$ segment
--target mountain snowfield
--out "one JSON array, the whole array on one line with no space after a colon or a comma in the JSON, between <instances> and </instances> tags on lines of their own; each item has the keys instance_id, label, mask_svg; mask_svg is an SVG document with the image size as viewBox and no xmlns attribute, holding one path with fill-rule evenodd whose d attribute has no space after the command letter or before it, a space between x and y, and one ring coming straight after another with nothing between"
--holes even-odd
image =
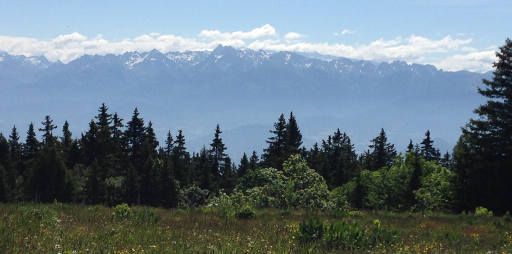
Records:
<instances>
[{"instance_id":1,"label":"mountain snowfield","mask_svg":"<svg viewBox=\"0 0 512 254\"><path fill-rule=\"evenodd\" d=\"M241 153L255 150L260 154L279 114L293 111L301 128L306 146L319 142L338 128L348 133L359 152L367 149L370 139L378 135L380 128L384 128L390 139L402 151L411 139L420 143L426 130L430 128L436 146L443 151L451 150L460 134L460 129L473 114L472 110L485 100L475 91L483 78L490 78L490 73L456 72L445 72L430 65L410 64L403 62L381 63L320 55L285 52L257 51L220 46L211 51L177 52L162 53L156 50L145 52L131 52L120 55L85 55L68 63L52 62L41 56L15 56L0 52L0 85L1 89L0 112L0 130L6 137L14 124L23 134L31 121L37 125L49 113L60 128L65 120L69 121L75 137L85 130L102 102L106 103L112 112L118 112L127 122L136 106L146 121L151 120L159 138L163 140L167 129L174 133L183 128L189 151L197 151L204 145L209 146L216 123L220 124L229 153L236 159L241 158Z\"/></svg>"}]
</instances>

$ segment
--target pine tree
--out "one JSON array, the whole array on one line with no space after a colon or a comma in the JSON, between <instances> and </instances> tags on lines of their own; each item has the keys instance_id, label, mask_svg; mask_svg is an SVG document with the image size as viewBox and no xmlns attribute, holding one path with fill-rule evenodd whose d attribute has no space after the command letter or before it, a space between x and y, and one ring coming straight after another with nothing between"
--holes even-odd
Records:
<instances>
[{"instance_id":1,"label":"pine tree","mask_svg":"<svg viewBox=\"0 0 512 254\"><path fill-rule=\"evenodd\" d=\"M247 172L250 168L250 163L246 153L243 153L243 155L240 161L237 172L238 176L239 177L243 177Z\"/></svg>"},{"instance_id":2,"label":"pine tree","mask_svg":"<svg viewBox=\"0 0 512 254\"><path fill-rule=\"evenodd\" d=\"M250 169L256 169L258 166L259 162L259 158L256 152L257 151L253 151L249 161L250 167Z\"/></svg>"},{"instance_id":3,"label":"pine tree","mask_svg":"<svg viewBox=\"0 0 512 254\"><path fill-rule=\"evenodd\" d=\"M32 158L39 149L40 145L39 141L37 139L36 134L34 130L34 126L31 122L28 129L23 152L24 154L25 160Z\"/></svg>"},{"instance_id":4,"label":"pine tree","mask_svg":"<svg viewBox=\"0 0 512 254\"><path fill-rule=\"evenodd\" d=\"M378 136L371 141L373 143L369 146L372 150L370 155L369 170L374 171L386 166L390 166L397 154L393 144L388 143L386 134L384 130L385 129L381 129L379 136Z\"/></svg>"},{"instance_id":5,"label":"pine tree","mask_svg":"<svg viewBox=\"0 0 512 254\"><path fill-rule=\"evenodd\" d=\"M407 147L407 152L411 152L414 151L414 146L411 138L410 141Z\"/></svg>"},{"instance_id":6,"label":"pine tree","mask_svg":"<svg viewBox=\"0 0 512 254\"><path fill-rule=\"evenodd\" d=\"M21 159L22 148L20 143L19 141L19 137L17 130L15 125L12 129L11 133L9 136L9 142L11 159L14 161L17 161Z\"/></svg>"},{"instance_id":7,"label":"pine tree","mask_svg":"<svg viewBox=\"0 0 512 254\"><path fill-rule=\"evenodd\" d=\"M133 113L131 120L127 124L128 127L125 133L129 147L129 153L132 159L134 159L138 156L144 140L145 127L144 126L144 120L139 117L139 113L136 107Z\"/></svg>"},{"instance_id":8,"label":"pine tree","mask_svg":"<svg viewBox=\"0 0 512 254\"><path fill-rule=\"evenodd\" d=\"M448 151L443 155L443 156L440 161L443 166L449 169L453 169L453 161L452 157Z\"/></svg>"},{"instance_id":9,"label":"pine tree","mask_svg":"<svg viewBox=\"0 0 512 254\"><path fill-rule=\"evenodd\" d=\"M216 181L219 181L222 174L223 168L227 166L225 160L227 155L225 154L226 148L224 144L220 135L222 132L220 129L219 125L217 125L215 131L214 137L211 144L210 143L210 148L209 152L211 160L212 166L212 171L211 171Z\"/></svg>"},{"instance_id":10,"label":"pine tree","mask_svg":"<svg viewBox=\"0 0 512 254\"><path fill-rule=\"evenodd\" d=\"M302 136L295 118L292 111L291 111L288 122L286 126L286 144L287 146L286 157L290 156L290 155L299 153L299 149L302 144Z\"/></svg>"},{"instance_id":11,"label":"pine tree","mask_svg":"<svg viewBox=\"0 0 512 254\"><path fill-rule=\"evenodd\" d=\"M509 202L512 189L510 182L512 177L512 58L512 40L508 39L496 54L497 60L494 64L493 80L482 80L486 88L478 89L479 93L488 99L486 103L478 107L475 112L480 117L470 120L469 124L465 127L457 145L454 150L454 155L458 177L458 189L459 209L472 209L476 206L483 206L499 213L512 210L512 203Z\"/></svg>"},{"instance_id":12,"label":"pine tree","mask_svg":"<svg viewBox=\"0 0 512 254\"><path fill-rule=\"evenodd\" d=\"M268 148L264 149L263 160L263 165L267 167L272 167L277 169L281 169L283 163L286 159L287 139L287 124L285 118L283 114L281 114L278 120L274 125L274 130L269 131L274 135L267 140Z\"/></svg>"},{"instance_id":13,"label":"pine tree","mask_svg":"<svg viewBox=\"0 0 512 254\"><path fill-rule=\"evenodd\" d=\"M434 161L438 162L440 159L440 151L433 146L433 141L430 137L430 132L428 129L426 133L425 132L425 137L421 143L421 154L424 159L428 161Z\"/></svg>"},{"instance_id":14,"label":"pine tree","mask_svg":"<svg viewBox=\"0 0 512 254\"><path fill-rule=\"evenodd\" d=\"M45 115L45 120L42 122L41 123L43 126L43 128L40 128L39 131L43 132L43 144L46 146L50 145L54 145L55 141L55 137L53 135L53 130L57 128L57 126L55 125L53 125L53 121L48 114L46 117Z\"/></svg>"},{"instance_id":15,"label":"pine tree","mask_svg":"<svg viewBox=\"0 0 512 254\"><path fill-rule=\"evenodd\" d=\"M165 143L165 152L167 156L171 156L174 147L174 143L172 135L170 131L168 131Z\"/></svg>"},{"instance_id":16,"label":"pine tree","mask_svg":"<svg viewBox=\"0 0 512 254\"><path fill-rule=\"evenodd\" d=\"M179 183L181 188L188 186L190 182L190 176L189 161L190 157L188 152L186 151L185 144L185 138L182 132L182 130L178 130L178 134L174 143L174 148L172 154L172 158L174 165L175 178Z\"/></svg>"}]
</instances>

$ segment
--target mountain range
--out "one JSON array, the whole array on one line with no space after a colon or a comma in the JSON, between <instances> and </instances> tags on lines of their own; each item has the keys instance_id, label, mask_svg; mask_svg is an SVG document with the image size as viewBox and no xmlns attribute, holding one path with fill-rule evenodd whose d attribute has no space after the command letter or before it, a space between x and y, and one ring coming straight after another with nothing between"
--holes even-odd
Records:
<instances>
[{"instance_id":1,"label":"mountain range","mask_svg":"<svg viewBox=\"0 0 512 254\"><path fill-rule=\"evenodd\" d=\"M197 151L204 145L209 146L216 124L220 124L229 153L237 160L243 152L255 150L260 154L280 113L289 114L292 110L296 116L307 147L320 141L339 128L350 136L358 151L366 150L371 139L384 127L390 140L401 152L411 139L420 143L427 128L431 131L436 146L443 152L451 150L461 133L460 129L473 115L472 110L485 101L477 92L483 78L490 78L490 73L475 73L466 71L450 72L437 69L433 65L410 64L401 61L389 62L375 62L312 54L285 52L258 51L220 46L211 51L197 51L164 53L154 50L147 52L130 52L119 55L84 55L68 63L52 62L41 56L25 56L0 53L0 130L6 137L14 124L23 134L32 120L38 127L45 115L51 115L60 128L67 119L76 138L85 130L102 102L106 103L112 112L118 112L127 122L136 106L146 121L151 120L159 139L163 140L168 130L175 134L178 129L183 129L190 151Z\"/></svg>"}]
</instances>

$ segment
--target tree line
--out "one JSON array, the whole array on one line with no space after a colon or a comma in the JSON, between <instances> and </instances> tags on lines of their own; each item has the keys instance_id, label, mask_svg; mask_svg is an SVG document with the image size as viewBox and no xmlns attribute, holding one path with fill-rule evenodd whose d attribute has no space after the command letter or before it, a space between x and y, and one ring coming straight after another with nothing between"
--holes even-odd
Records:
<instances>
[{"instance_id":1,"label":"tree line","mask_svg":"<svg viewBox=\"0 0 512 254\"><path fill-rule=\"evenodd\" d=\"M193 187L214 195L222 191L229 194L251 172L259 168L272 168L282 170L284 162L293 155L300 155L312 169L324 178L329 189L333 190L341 186L351 189L351 205L363 209L370 203L383 208L393 206L393 198L388 195L377 200L378 191L369 196L369 188L381 184L386 188L393 188L376 176L389 174L402 164L410 168L400 189L405 196L397 207L419 206L422 195L429 195L425 182L431 183L432 189L441 176L454 187L445 198L452 200L450 209L456 211L467 210L482 205L500 212L510 211L512 207L509 196L512 192L512 185L508 184L512 176L512 61L512 42L508 39L498 53L492 80L483 80L485 87L478 92L490 100L475 110L479 117L471 120L462 130L462 134L452 153L440 154L427 130L421 143L415 144L410 140L405 157L397 152L394 145L388 142L384 129L374 138L366 151L357 154L349 136L339 129L325 139L309 148L302 146L302 136L294 114L281 114L270 133L266 147L260 157L254 150L250 155L244 153L240 162L233 162L226 152L226 146L223 142L219 125L215 128L212 142L197 152L187 152L185 137L181 129L174 135L169 131L164 142L160 143L156 137L151 121L145 122L136 108L128 122L124 120L116 113L111 114L105 103L99 107L97 115L90 121L88 130L74 139L66 120L58 134L57 127L49 115L45 117L38 129L30 122L25 141L21 141L15 125L7 138L0 132L0 202L17 202L21 201L48 202L54 201L112 205L122 203L168 207L176 207L184 190ZM426 169L445 167L430 179L426 179Z\"/></svg>"}]
</instances>

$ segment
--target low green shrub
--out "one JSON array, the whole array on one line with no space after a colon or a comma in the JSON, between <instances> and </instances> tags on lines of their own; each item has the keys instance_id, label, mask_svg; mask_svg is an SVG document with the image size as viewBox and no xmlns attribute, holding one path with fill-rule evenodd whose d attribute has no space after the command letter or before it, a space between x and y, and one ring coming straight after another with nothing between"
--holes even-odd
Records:
<instances>
[{"instance_id":1,"label":"low green shrub","mask_svg":"<svg viewBox=\"0 0 512 254\"><path fill-rule=\"evenodd\" d=\"M493 216L493 212L484 207L480 206L475 208L475 212L474 215L480 217L491 217Z\"/></svg>"},{"instance_id":2,"label":"low green shrub","mask_svg":"<svg viewBox=\"0 0 512 254\"><path fill-rule=\"evenodd\" d=\"M359 223L343 221L338 221L331 223L324 223L317 219L310 219L299 224L299 229L297 233L297 238L301 243L305 243L317 241L321 241L328 249L344 249L349 250L368 248L374 247L381 243L384 244L388 244L396 242L399 237L399 232L382 227L380 220L376 219L371 226L365 226Z\"/></svg>"},{"instance_id":3,"label":"low green shrub","mask_svg":"<svg viewBox=\"0 0 512 254\"><path fill-rule=\"evenodd\" d=\"M133 218L132 220L135 224L140 225L149 225L156 224L161 218L152 209L145 207L137 209L133 212Z\"/></svg>"},{"instance_id":4,"label":"low green shrub","mask_svg":"<svg viewBox=\"0 0 512 254\"><path fill-rule=\"evenodd\" d=\"M297 233L297 238L300 242L305 243L322 239L322 238L324 234L324 223L318 219L311 218L307 220L306 220L299 224L299 229Z\"/></svg>"},{"instance_id":5,"label":"low green shrub","mask_svg":"<svg viewBox=\"0 0 512 254\"><path fill-rule=\"evenodd\" d=\"M253 207L247 204L245 204L235 213L236 217L242 219L249 219L255 217L256 212L255 211Z\"/></svg>"},{"instance_id":6,"label":"low green shrub","mask_svg":"<svg viewBox=\"0 0 512 254\"><path fill-rule=\"evenodd\" d=\"M123 221L127 220L131 218L133 214L133 210L125 203L117 205L113 208L112 217L114 221Z\"/></svg>"}]
</instances>

